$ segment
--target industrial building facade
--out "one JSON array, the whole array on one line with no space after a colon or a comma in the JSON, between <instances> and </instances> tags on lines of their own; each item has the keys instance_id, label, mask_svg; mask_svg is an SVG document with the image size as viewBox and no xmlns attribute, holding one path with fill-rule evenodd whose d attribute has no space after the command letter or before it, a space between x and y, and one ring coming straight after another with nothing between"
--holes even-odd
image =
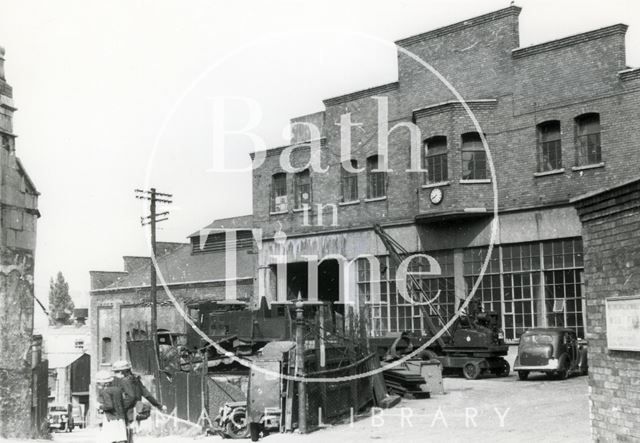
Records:
<instances>
[{"instance_id":1,"label":"industrial building facade","mask_svg":"<svg viewBox=\"0 0 640 443\"><path fill-rule=\"evenodd\" d=\"M254 156L253 193L253 224L262 230L254 295L281 304L301 294L306 299L342 303L347 293L368 317L372 334L382 336L407 331L426 332L419 307L399 295L396 272L372 226L379 224L411 254L422 253L437 259L441 273L421 277L420 283L444 317L450 317L480 278L483 263L489 263L474 295L486 310L498 311L508 340L516 340L523 331L534 326L567 326L585 338L586 311L584 294L582 228L570 198L622 180L637 170L640 70L629 69L625 62L625 25L619 24L528 47L519 47L518 20L521 8L511 7L398 41L398 82L324 100L325 111L293 119L292 143ZM418 127L420 171L411 171L415 131L410 126ZM463 97L464 103L418 59L436 69ZM429 264L421 257L410 264L410 271L429 271ZM322 172L310 163L313 142L320 153ZM493 226L496 232L492 256L487 259ZM350 140L349 157L340 146L346 135ZM486 137L491 157L485 151L479 131ZM293 172L283 167L283 158L296 168ZM494 217L494 197L497 201L498 217ZM318 260L317 270L308 262ZM379 148L387 142L386 154Z\"/></svg>"}]
</instances>

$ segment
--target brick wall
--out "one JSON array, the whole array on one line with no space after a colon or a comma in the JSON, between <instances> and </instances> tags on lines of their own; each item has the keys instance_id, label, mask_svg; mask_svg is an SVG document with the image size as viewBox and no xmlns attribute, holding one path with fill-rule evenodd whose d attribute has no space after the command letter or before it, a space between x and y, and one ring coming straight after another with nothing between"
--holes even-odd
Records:
<instances>
[{"instance_id":1,"label":"brick wall","mask_svg":"<svg viewBox=\"0 0 640 443\"><path fill-rule=\"evenodd\" d=\"M525 48L519 48L518 19L520 8L509 8L396 42L399 46L421 57L444 75L469 103L487 138L496 171L500 210L568 204L569 199L603 186L617 183L640 167L636 144L640 134L640 74L619 72L625 69L624 25L616 25ZM461 184L461 134L475 130L472 120L461 106L438 104L455 99L451 92L425 68L401 51L398 60L398 82L325 100L325 111L293 120L318 123L324 138L322 164L329 172L312 174L312 203L338 204L338 226L323 226L302 226L303 215L290 209L286 214L269 215L271 176L282 169L279 163L282 148L270 150L265 163L253 172L253 209L255 224L264 229L266 238L280 228L290 235L369 226L375 222L398 223L413 219L419 213L477 207L491 208L494 196L491 183ZM368 156L376 153L378 103L373 97L387 97L389 112L389 129L399 122L416 122L424 139L433 135L446 135L448 144L449 184L442 187L445 196L441 205L433 207L429 202L430 188L423 188L422 173L406 172L410 163L410 133L402 127L389 135L389 175L386 201L366 202L366 174L359 174L358 183L360 202L350 205L340 205L340 129L337 125L342 114L351 113L351 122L363 124L352 130L352 153L361 168ZM603 165L590 169L576 170L575 117L588 112L600 113ZM552 119L561 121L563 169L552 175L537 175L537 124ZM293 164L302 165L308 160L308 151L296 148ZM302 142L306 134L301 126L293 135L293 142ZM293 199L293 177L288 177L289 198ZM492 100L492 104L472 105L474 101Z\"/></svg>"},{"instance_id":2,"label":"brick wall","mask_svg":"<svg viewBox=\"0 0 640 443\"><path fill-rule=\"evenodd\" d=\"M628 184L575 202L583 224L583 238L585 254L585 279L587 303L587 336L589 343L589 377L592 427L592 434L595 441L638 441L640 437L640 352L618 351L609 349L607 345L607 332L605 299L615 296L638 295L640 291L640 186L640 179Z\"/></svg>"}]
</instances>

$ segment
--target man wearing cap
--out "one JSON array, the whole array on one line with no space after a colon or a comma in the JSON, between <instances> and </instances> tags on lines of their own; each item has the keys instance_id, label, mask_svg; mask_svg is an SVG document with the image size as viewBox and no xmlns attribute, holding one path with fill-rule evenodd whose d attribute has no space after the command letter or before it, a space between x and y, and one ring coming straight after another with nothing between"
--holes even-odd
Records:
<instances>
[{"instance_id":1,"label":"man wearing cap","mask_svg":"<svg viewBox=\"0 0 640 443\"><path fill-rule=\"evenodd\" d=\"M130 426L136 419L136 404L144 398L155 407L166 413L166 407L156 400L143 384L139 376L132 373L130 362L123 360L113 362L112 369L115 375L115 384L121 388L123 392L123 401L126 412L127 422ZM127 433L129 443L133 442L132 430L129 426Z\"/></svg>"},{"instance_id":2,"label":"man wearing cap","mask_svg":"<svg viewBox=\"0 0 640 443\"><path fill-rule=\"evenodd\" d=\"M114 376L110 371L102 370L97 372L96 376L98 409L103 415L98 441L106 443L119 442L123 442L127 441L126 413L123 401L123 393L120 387L114 385Z\"/></svg>"}]
</instances>

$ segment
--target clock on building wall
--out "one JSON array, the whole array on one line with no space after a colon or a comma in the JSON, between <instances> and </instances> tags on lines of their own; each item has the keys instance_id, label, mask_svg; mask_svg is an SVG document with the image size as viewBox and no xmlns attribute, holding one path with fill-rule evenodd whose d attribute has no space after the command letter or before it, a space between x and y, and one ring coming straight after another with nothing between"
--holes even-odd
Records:
<instances>
[{"instance_id":1,"label":"clock on building wall","mask_svg":"<svg viewBox=\"0 0 640 443\"><path fill-rule=\"evenodd\" d=\"M434 188L431 190L430 197L430 202L436 205L440 203L441 203L443 197L443 193L441 189L439 188Z\"/></svg>"}]
</instances>

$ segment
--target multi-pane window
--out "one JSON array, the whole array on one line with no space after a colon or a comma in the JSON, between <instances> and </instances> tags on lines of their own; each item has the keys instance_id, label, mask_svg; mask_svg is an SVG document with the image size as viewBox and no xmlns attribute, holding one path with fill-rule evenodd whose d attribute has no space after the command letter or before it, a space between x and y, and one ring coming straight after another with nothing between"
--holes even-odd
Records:
<instances>
[{"instance_id":1,"label":"multi-pane window","mask_svg":"<svg viewBox=\"0 0 640 443\"><path fill-rule=\"evenodd\" d=\"M286 173L277 173L272 176L271 193L271 212L284 212L288 210L287 191Z\"/></svg>"},{"instance_id":2,"label":"multi-pane window","mask_svg":"<svg viewBox=\"0 0 640 443\"><path fill-rule=\"evenodd\" d=\"M74 341L74 348L77 350L84 350L84 341L79 339Z\"/></svg>"},{"instance_id":3,"label":"multi-pane window","mask_svg":"<svg viewBox=\"0 0 640 443\"><path fill-rule=\"evenodd\" d=\"M546 242L543 244L544 286L546 303L547 321L549 326L562 326L575 329L579 337L584 338L583 299L582 289L583 285L583 258L582 243L580 239L569 239Z\"/></svg>"},{"instance_id":4,"label":"multi-pane window","mask_svg":"<svg viewBox=\"0 0 640 443\"><path fill-rule=\"evenodd\" d=\"M371 262L367 259L358 259L357 264L357 283L359 298L367 303L370 315L372 332L376 336L407 331L422 333L428 332L424 320L424 313L428 313L436 326L441 326L441 320L449 320L455 311L455 295L453 271L453 255L451 251L429 253L437 261L441 269L441 274L432 276L415 276L417 282L425 293L426 299L422 296L422 292L415 290L412 279L407 275L406 282L410 300L406 300L398 291L398 280L395 267L390 265L389 257L377 257L380 269L380 281L371 281ZM412 259L407 272L430 271L430 265L426 259L419 257ZM371 299L372 285L379 285L380 299L375 301Z\"/></svg>"},{"instance_id":5,"label":"multi-pane window","mask_svg":"<svg viewBox=\"0 0 640 443\"><path fill-rule=\"evenodd\" d=\"M538 172L557 170L562 168L561 133L560 121L555 120L541 123L537 125L538 153Z\"/></svg>"},{"instance_id":6,"label":"multi-pane window","mask_svg":"<svg viewBox=\"0 0 640 443\"><path fill-rule=\"evenodd\" d=\"M505 333L508 338L517 338L526 330L535 326L543 326L542 311L542 298L540 284L540 243L527 243L523 244L502 246L503 283L504 287L504 325Z\"/></svg>"},{"instance_id":7,"label":"multi-pane window","mask_svg":"<svg viewBox=\"0 0 640 443\"><path fill-rule=\"evenodd\" d=\"M467 289L467 296L472 290L474 285L478 285L474 296L475 300L479 302L485 312L494 311L500 313L502 312L501 303L500 273L499 253L497 248L493 248L492 253L482 278L478 283L482 268L487 260L488 248L473 248L464 251L464 270L465 282Z\"/></svg>"},{"instance_id":8,"label":"multi-pane window","mask_svg":"<svg viewBox=\"0 0 640 443\"><path fill-rule=\"evenodd\" d=\"M452 251L437 251L426 253L435 259L440 267L440 275L426 276L418 276L418 278L422 289L428 300L415 300L422 303L435 325L441 327L454 315L456 306L453 260L453 255ZM430 265L426 259L422 257L417 257L411 260L409 271L416 271L421 272L430 271Z\"/></svg>"},{"instance_id":9,"label":"multi-pane window","mask_svg":"<svg viewBox=\"0 0 640 443\"><path fill-rule=\"evenodd\" d=\"M358 201L358 173L347 171L344 166L341 169L341 181L342 201L345 202ZM351 158L348 162L352 169L356 170L358 166L357 164L357 160Z\"/></svg>"},{"instance_id":10,"label":"multi-pane window","mask_svg":"<svg viewBox=\"0 0 640 443\"><path fill-rule=\"evenodd\" d=\"M296 209L300 209L311 204L311 182L310 171L307 169L302 171L295 174L294 179L294 185L295 207Z\"/></svg>"},{"instance_id":11,"label":"multi-pane window","mask_svg":"<svg viewBox=\"0 0 640 443\"><path fill-rule=\"evenodd\" d=\"M447 147L447 139L443 136L435 136L426 140L423 147L424 151L423 166L426 171L424 178L425 184L441 183L448 180Z\"/></svg>"},{"instance_id":12,"label":"multi-pane window","mask_svg":"<svg viewBox=\"0 0 640 443\"><path fill-rule=\"evenodd\" d=\"M601 152L600 121L599 113L590 113L579 116L575 119L576 123L576 149L577 165L580 166L600 163L602 161Z\"/></svg>"},{"instance_id":13,"label":"multi-pane window","mask_svg":"<svg viewBox=\"0 0 640 443\"><path fill-rule=\"evenodd\" d=\"M483 180L488 178L486 154L480 135L475 132L462 134L462 180Z\"/></svg>"},{"instance_id":14,"label":"multi-pane window","mask_svg":"<svg viewBox=\"0 0 640 443\"><path fill-rule=\"evenodd\" d=\"M580 338L584 336L582 276L583 272L582 244L580 238L507 245L494 248L492 257L475 293L475 297L482 305L485 311L495 311L502 314L502 323L506 339L516 339L527 329L533 327L560 326L574 329ZM478 280L487 252L487 247L464 250L464 271L468 294Z\"/></svg>"},{"instance_id":15,"label":"multi-pane window","mask_svg":"<svg viewBox=\"0 0 640 443\"><path fill-rule=\"evenodd\" d=\"M378 170L380 163L378 154L367 158L367 198L371 199L385 197L386 195L386 171Z\"/></svg>"}]
</instances>

